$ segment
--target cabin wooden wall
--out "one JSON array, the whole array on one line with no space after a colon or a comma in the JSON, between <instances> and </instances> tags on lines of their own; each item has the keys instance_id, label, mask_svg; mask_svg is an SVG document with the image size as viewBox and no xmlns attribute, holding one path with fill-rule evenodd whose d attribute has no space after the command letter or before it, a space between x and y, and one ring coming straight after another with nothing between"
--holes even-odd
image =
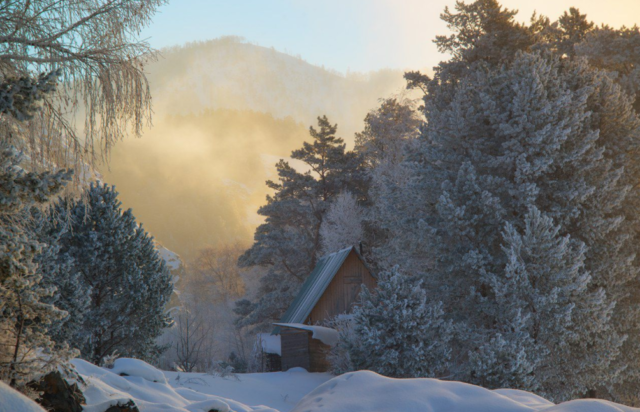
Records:
<instances>
[{"instance_id":1,"label":"cabin wooden wall","mask_svg":"<svg viewBox=\"0 0 640 412\"><path fill-rule=\"evenodd\" d=\"M348 313L352 311L353 305L357 303L362 284L371 289L376 288L376 280L371 274L359 258L355 251L351 251L318 302L313 309L305 323L310 324L314 324L334 317L339 314Z\"/></svg>"},{"instance_id":2,"label":"cabin wooden wall","mask_svg":"<svg viewBox=\"0 0 640 412\"><path fill-rule=\"evenodd\" d=\"M286 371L291 368L296 367L301 367L310 372L324 372L328 370L330 365L326 357L331 347L312 337L312 332L290 328L282 327L281 332L281 370Z\"/></svg>"},{"instance_id":3,"label":"cabin wooden wall","mask_svg":"<svg viewBox=\"0 0 640 412\"><path fill-rule=\"evenodd\" d=\"M327 356L332 347L323 343L320 340L311 338L313 333L309 332L309 367L308 372L325 372L329 370L330 366Z\"/></svg>"},{"instance_id":4,"label":"cabin wooden wall","mask_svg":"<svg viewBox=\"0 0 640 412\"><path fill-rule=\"evenodd\" d=\"M291 368L296 367L302 367L309 371L310 367L310 355L309 350L310 332L307 331L283 327L281 329L281 362L282 370L286 371Z\"/></svg>"}]
</instances>

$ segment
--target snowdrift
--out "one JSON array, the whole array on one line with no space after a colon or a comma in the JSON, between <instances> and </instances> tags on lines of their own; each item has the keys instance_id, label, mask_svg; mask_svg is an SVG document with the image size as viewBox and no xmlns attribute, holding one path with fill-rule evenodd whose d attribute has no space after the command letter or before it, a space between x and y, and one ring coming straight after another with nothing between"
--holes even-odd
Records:
<instances>
[{"instance_id":1,"label":"snowdrift","mask_svg":"<svg viewBox=\"0 0 640 412\"><path fill-rule=\"evenodd\" d=\"M190 397L185 397L185 390L181 394L168 384L164 374L150 365L136 359L118 359L115 363L113 369L105 369L94 365L82 360L76 359L71 361L85 382L82 389L88 405L84 407L84 412L103 412L111 406L125 404L132 400L142 412L208 412L212 411L225 412L279 412L271 408L264 406L248 406L230 399L218 396L193 392Z\"/></svg>"},{"instance_id":2,"label":"snowdrift","mask_svg":"<svg viewBox=\"0 0 640 412\"><path fill-rule=\"evenodd\" d=\"M40 406L30 399L6 385L6 384L0 381L0 412L46 412Z\"/></svg>"},{"instance_id":3,"label":"snowdrift","mask_svg":"<svg viewBox=\"0 0 640 412\"><path fill-rule=\"evenodd\" d=\"M503 389L493 391L476 386L459 382L440 381L435 379L394 379L385 377L369 371L358 371L339 376L323 384L307 395L296 406L292 412L452 412L636 412L640 410L600 400L576 400L556 405L536 395L523 391Z\"/></svg>"},{"instance_id":4,"label":"snowdrift","mask_svg":"<svg viewBox=\"0 0 640 412\"><path fill-rule=\"evenodd\" d=\"M110 370L77 359L72 362L85 383L81 385L87 401L86 412L103 412L111 406L133 401L142 412L372 412L640 412L640 410L605 401L588 399L576 400L557 405L532 393L511 389L489 390L469 384L431 379L392 379L367 371L352 372L333 378L328 374L309 373L299 367L286 372L239 374L237 378L224 378L198 373L163 372L142 361L131 359L118 359ZM42 409L26 398L0 383L0 412L42 412Z\"/></svg>"}]
</instances>

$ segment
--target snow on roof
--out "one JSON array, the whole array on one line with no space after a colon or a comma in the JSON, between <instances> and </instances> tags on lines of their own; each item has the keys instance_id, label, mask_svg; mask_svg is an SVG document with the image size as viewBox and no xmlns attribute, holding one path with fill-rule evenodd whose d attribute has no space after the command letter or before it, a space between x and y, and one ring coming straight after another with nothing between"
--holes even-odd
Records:
<instances>
[{"instance_id":1,"label":"snow on roof","mask_svg":"<svg viewBox=\"0 0 640 412\"><path fill-rule=\"evenodd\" d=\"M272 335L269 333L258 333L257 338L256 345L261 345L263 352L281 355L281 339L280 335Z\"/></svg>"},{"instance_id":2,"label":"snow on roof","mask_svg":"<svg viewBox=\"0 0 640 412\"><path fill-rule=\"evenodd\" d=\"M159 255L165 262L168 268L173 271L179 269L182 265L182 261L179 255L160 244L156 242L156 249Z\"/></svg>"},{"instance_id":3,"label":"snow on roof","mask_svg":"<svg viewBox=\"0 0 640 412\"><path fill-rule=\"evenodd\" d=\"M364 263L364 261L355 248L352 246L336 252L326 255L319 260L315 267L302 286L300 291L288 309L280 320L281 323L303 323L309 315L344 262L344 261L353 250ZM273 330L272 334L279 334L279 328L277 327Z\"/></svg>"},{"instance_id":4,"label":"snow on roof","mask_svg":"<svg viewBox=\"0 0 640 412\"><path fill-rule=\"evenodd\" d=\"M339 334L337 330L330 328L320 326L308 325L297 323L275 323L274 325L283 327L287 327L297 329L305 330L313 332L312 337L313 339L317 339L321 341L326 345L333 346L337 344L339 340Z\"/></svg>"}]
</instances>

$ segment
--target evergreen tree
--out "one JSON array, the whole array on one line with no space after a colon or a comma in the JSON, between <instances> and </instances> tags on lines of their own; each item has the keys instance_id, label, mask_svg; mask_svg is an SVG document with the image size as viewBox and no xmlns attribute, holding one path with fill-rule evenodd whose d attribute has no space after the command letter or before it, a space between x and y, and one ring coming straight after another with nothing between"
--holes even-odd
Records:
<instances>
[{"instance_id":1,"label":"evergreen tree","mask_svg":"<svg viewBox=\"0 0 640 412\"><path fill-rule=\"evenodd\" d=\"M20 154L10 146L4 144L0 145L0 328L2 332L0 339L0 378L14 386L20 386L42 373L46 373L62 363L74 354L63 347L54 348L54 343L47 334L51 324L67 315L47 301L56 290L42 282L43 276L38 264L38 258L43 246L28 226L30 207L43 204L52 196L60 192L71 178L71 173L66 171L37 173L24 171L20 166L22 159Z\"/></svg>"},{"instance_id":2,"label":"evergreen tree","mask_svg":"<svg viewBox=\"0 0 640 412\"><path fill-rule=\"evenodd\" d=\"M609 333L613 305L607 303L603 289L589 290L590 276L584 269L586 248L583 242L570 240L570 236L559 236L560 228L533 206L524 218L524 228L521 234L512 224L507 223L502 234L506 265L503 272L485 274L484 279L495 301L487 315L496 321L493 338L470 355L472 377L477 377L477 383L487 387L516 387L563 399L569 399L600 384L600 371L608 369L610 356L606 349L607 342L597 341ZM593 351L590 343L595 340L600 351Z\"/></svg>"},{"instance_id":3,"label":"evergreen tree","mask_svg":"<svg viewBox=\"0 0 640 412\"><path fill-rule=\"evenodd\" d=\"M380 107L370 112L365 119L365 126L363 132L356 134L356 150L362 154L367 164L367 171L370 177L369 206L365 210L365 218L362 223L363 229L363 253L376 272L381 268L389 268L396 264L395 257L385 245L390 241L388 234L380 222L380 213L378 209L381 204L385 204L385 199L392 196L387 190L391 182L396 186L400 186L406 183L408 175L404 162L407 153L413 153L422 122L422 118L413 101L391 98L382 101ZM385 215L387 219L401 218L400 215ZM403 196L411 195L404 192Z\"/></svg>"},{"instance_id":4,"label":"evergreen tree","mask_svg":"<svg viewBox=\"0 0 640 412\"><path fill-rule=\"evenodd\" d=\"M363 232L362 224L364 217L364 209L357 204L357 200L355 196L349 192L341 192L330 205L325 215L320 228L320 233L322 245L320 256L335 252L346 247L357 245L362 240Z\"/></svg>"},{"instance_id":5,"label":"evergreen tree","mask_svg":"<svg viewBox=\"0 0 640 412\"><path fill-rule=\"evenodd\" d=\"M607 319L611 306L616 308L606 325L585 321L576 327L583 352L575 351L582 373L564 377L566 385L549 389L551 398L560 399L577 395L598 379L607 386L621 379L635 379L629 369L622 376L616 362L634 364L638 351L626 336L635 336L640 316L630 297L638 294L635 240L639 222L636 213L639 193L634 184L640 177L638 151L639 124L628 97L607 74L590 68L587 63L532 54L518 54L512 62L499 67L480 63L469 69L456 85L432 83L424 112L428 123L419 141L419 147L405 163L410 172L407 185L391 185L381 211L381 220L390 234L388 246L411 272L422 273L427 291L442 300L444 311L462 333L456 336L455 350L459 355L449 367L456 379L479 381L478 371L471 371L468 356L491 346L502 346L514 356L511 337L502 332L499 340L494 334L503 328L513 330L499 314L498 296L489 275L507 277L508 259L504 252L502 231L507 223L520 233L524 233L528 211L535 207L558 226L558 236L585 243L588 253L584 258L585 271L592 277L586 290L598 301L601 288L606 292L601 303L594 307L593 319ZM563 350L555 347L545 360L558 359ZM551 257L542 255L539 262L529 263L527 267L543 268L542 261ZM523 374L540 363L532 361L531 365L518 369ZM548 332L559 326L552 322L544 327ZM501 378L491 377L493 383L513 372L507 369ZM561 365L556 363L554 373L562 374ZM527 319L524 312L520 321L525 329Z\"/></svg>"},{"instance_id":6,"label":"evergreen tree","mask_svg":"<svg viewBox=\"0 0 640 412\"><path fill-rule=\"evenodd\" d=\"M436 69L434 81L416 71L405 74L410 88L420 88L425 91L437 84L439 88L445 84L454 85L465 76L467 71L479 63L496 67L506 62L513 61L518 52L546 51L560 58L585 57L591 66L608 71L630 96L634 97L634 106L636 110L640 107L639 93L640 89L640 73L637 49L640 42L640 28L636 27L616 29L605 25L598 27L576 8L571 8L554 22L546 17L533 15L529 25L516 22L515 18L517 11L503 8L496 0L476 0L469 3L457 0L454 13L447 8L441 17L453 32L450 36L437 36L435 42L440 51L451 54L451 60L441 63Z\"/></svg>"},{"instance_id":7,"label":"evergreen tree","mask_svg":"<svg viewBox=\"0 0 640 412\"><path fill-rule=\"evenodd\" d=\"M90 298L90 304L82 319L73 319L72 324L81 321L81 325L74 334L72 343L81 350L82 357L99 365L106 357L116 354L150 360L160 351L154 340L171 321L164 307L169 300L173 287L170 272L157 252L152 238L136 221L131 210L122 211L115 188L106 185L92 184L84 197L78 200L62 200L56 204L57 225L69 224L69 229L59 236L60 253L73 259L73 270L82 274L82 289Z\"/></svg>"},{"instance_id":8,"label":"evergreen tree","mask_svg":"<svg viewBox=\"0 0 640 412\"><path fill-rule=\"evenodd\" d=\"M355 150L362 155L369 169L388 169L401 162L404 156L406 142L417 137L421 123L421 119L413 101L405 99L390 98L382 101L381 105L367 114L364 121L365 126L363 131L355 134Z\"/></svg>"},{"instance_id":9,"label":"evergreen tree","mask_svg":"<svg viewBox=\"0 0 640 412\"><path fill-rule=\"evenodd\" d=\"M81 274L73 264L73 259L66 253L60 253L59 237L69 229L66 224L59 224L53 208L49 207L46 211L32 207L28 227L29 231L35 235L42 246L40 252L35 258L38 265L38 269L42 276L42 285L50 288L56 292L45 300L67 314L63 318L51 324L48 329L48 335L59 347L73 341L73 337L78 333L90 301L82 282Z\"/></svg>"},{"instance_id":10,"label":"evergreen tree","mask_svg":"<svg viewBox=\"0 0 640 412\"><path fill-rule=\"evenodd\" d=\"M576 55L576 51L575 46L584 41L587 36L594 28L594 23L588 20L586 15L580 13L578 9L572 7L568 12L564 12L555 24L549 25L544 29L542 41L548 42L552 49L560 55L565 56L572 57Z\"/></svg>"},{"instance_id":11,"label":"evergreen tree","mask_svg":"<svg viewBox=\"0 0 640 412\"><path fill-rule=\"evenodd\" d=\"M634 107L636 111L640 111L640 57L637 52L640 45L640 28L636 26L629 28L623 27L619 29L604 26L587 32L584 36L584 40L574 45L575 52L577 56L586 58L592 66L609 71L626 92L634 98Z\"/></svg>"},{"instance_id":12,"label":"evergreen tree","mask_svg":"<svg viewBox=\"0 0 640 412\"><path fill-rule=\"evenodd\" d=\"M504 8L495 0L476 0L467 4L463 1L457 0L453 12L446 6L441 18L453 32L450 36L439 35L434 41L440 52L448 53L452 56L450 60L439 64L435 69L435 83L454 85L465 75L466 71L479 62L492 65L499 65L505 61L512 60L518 51L529 51L536 42L536 33L549 24L544 18L533 18L530 26L517 22L515 18L517 11ZM409 73L410 86L424 86L429 87L429 83L415 73Z\"/></svg>"},{"instance_id":13,"label":"evergreen tree","mask_svg":"<svg viewBox=\"0 0 640 412\"><path fill-rule=\"evenodd\" d=\"M609 180L606 184L618 189L606 190L595 189L595 195L581 195L591 183L584 182L584 190L570 189L566 199L555 198L558 203L555 211L541 209L562 227L562 232L585 242L589 250L585 266L592 275L592 289L605 288L609 303L616 304L612 320L616 332L612 339L608 382L599 385L598 396L607 396L621 402L638 402L635 388L640 380L639 368L634 367L640 349L635 340L627 337L637 335L638 323L636 304L640 291L633 279L637 271L633 256L638 255L630 245L638 242L638 232L635 213L637 200L636 183L637 176L635 111L640 107L640 78L636 51L640 40L640 29L636 27L615 29L607 26L597 27L576 9L572 8L553 23L545 18L535 16L527 27L513 23L513 17L494 0L478 0L469 4L457 3L456 13L445 13L444 18L454 32L451 36L438 38L436 42L441 50L453 53L453 60L440 64L433 81L418 73L407 73L409 85L430 92L424 97L430 112L449 112L458 103L451 100L466 79L484 70L498 70L501 65L513 64L518 52L538 50L548 58L568 61L562 64L584 66L574 76L573 87L580 87L581 78L589 77L586 62L568 63L585 57L589 67L601 69L597 77L609 76L610 80L597 79L594 92L585 97L591 112L586 122L598 136L595 145L602 153L600 164L610 163L601 173ZM602 211L599 216L585 212L584 206L569 206L583 201L589 205L586 209ZM392 242L412 248L415 242L392 239ZM574 153L587 142L588 138L575 144ZM521 110L521 118L531 117L531 113ZM585 130L575 129L578 136ZM606 260L615 262L610 268ZM599 228L598 221L607 222ZM568 211L557 213L566 206ZM478 152L487 153L488 147Z\"/></svg>"},{"instance_id":14,"label":"evergreen tree","mask_svg":"<svg viewBox=\"0 0 640 412\"><path fill-rule=\"evenodd\" d=\"M320 230L324 215L331 201L343 190L348 190L361 200L365 200L368 180L361 156L351 151L346 151L343 139L336 136L337 125L332 125L325 116L318 118L318 129L310 126L311 143L305 142L302 148L292 152L291 158L302 162L310 169L305 172L299 172L282 159L276 166L279 182L268 181L267 185L276 193L267 197L267 204L259 209L258 213L265 217L265 223L259 226L254 234L254 245L240 257L239 263L241 267L259 266L268 267L268 272L261 280L258 301L253 303L246 300L239 301L235 310L240 317L239 326L267 325L281 316L293 299L302 283L315 265L321 246Z\"/></svg>"},{"instance_id":15,"label":"evergreen tree","mask_svg":"<svg viewBox=\"0 0 640 412\"><path fill-rule=\"evenodd\" d=\"M10 115L19 121L31 119L38 108L37 102L42 101L47 94L55 91L57 78L61 73L58 69L49 73L40 75L37 80L33 79L27 75L17 79L13 78L5 79L0 85L0 113Z\"/></svg>"},{"instance_id":16,"label":"evergreen tree","mask_svg":"<svg viewBox=\"0 0 640 412\"><path fill-rule=\"evenodd\" d=\"M353 314L353 332L350 336L350 341L340 343L347 347L354 370L369 369L386 376L406 378L411 377L441 377L446 370L451 353L449 343L454 331L451 323L445 320L441 302L430 300L422 286L422 282L400 273L396 267L390 272L380 274L375 292L363 288L361 305L356 307Z\"/></svg>"}]
</instances>

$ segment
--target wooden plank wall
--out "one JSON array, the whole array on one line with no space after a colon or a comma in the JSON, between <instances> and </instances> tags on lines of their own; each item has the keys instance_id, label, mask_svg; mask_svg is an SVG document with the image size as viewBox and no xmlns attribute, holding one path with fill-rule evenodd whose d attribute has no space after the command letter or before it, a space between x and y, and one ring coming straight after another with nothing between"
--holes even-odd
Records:
<instances>
[{"instance_id":1,"label":"wooden plank wall","mask_svg":"<svg viewBox=\"0 0 640 412\"><path fill-rule=\"evenodd\" d=\"M325 372L329 370L330 366L327 356L331 348L330 346L323 343L317 339L313 339L311 333L309 333L309 350L310 354L309 363L309 372Z\"/></svg>"},{"instance_id":2,"label":"wooden plank wall","mask_svg":"<svg viewBox=\"0 0 640 412\"><path fill-rule=\"evenodd\" d=\"M310 361L309 342L311 339L311 332L283 327L281 329L281 351L282 355L281 360L282 371L286 371L291 368L296 367L302 367L309 371L310 369Z\"/></svg>"},{"instance_id":3,"label":"wooden plank wall","mask_svg":"<svg viewBox=\"0 0 640 412\"><path fill-rule=\"evenodd\" d=\"M357 303L362 284L366 285L370 290L376 287L376 280L371 274L359 258L354 250L348 256L321 298L313 309L305 323L310 324L315 324L334 317L339 314L350 313L353 307L353 305Z\"/></svg>"},{"instance_id":4,"label":"wooden plank wall","mask_svg":"<svg viewBox=\"0 0 640 412\"><path fill-rule=\"evenodd\" d=\"M374 289L378 283L359 258L355 251L352 251L343 264L312 311L305 323L312 325L334 317L340 314L351 312L354 305L358 303L358 298L363 284L370 289ZM313 339L312 332L283 327L281 331L282 371L295 367L302 367L311 372L323 372L328 370L330 366L327 357L330 347L319 340Z\"/></svg>"}]
</instances>

